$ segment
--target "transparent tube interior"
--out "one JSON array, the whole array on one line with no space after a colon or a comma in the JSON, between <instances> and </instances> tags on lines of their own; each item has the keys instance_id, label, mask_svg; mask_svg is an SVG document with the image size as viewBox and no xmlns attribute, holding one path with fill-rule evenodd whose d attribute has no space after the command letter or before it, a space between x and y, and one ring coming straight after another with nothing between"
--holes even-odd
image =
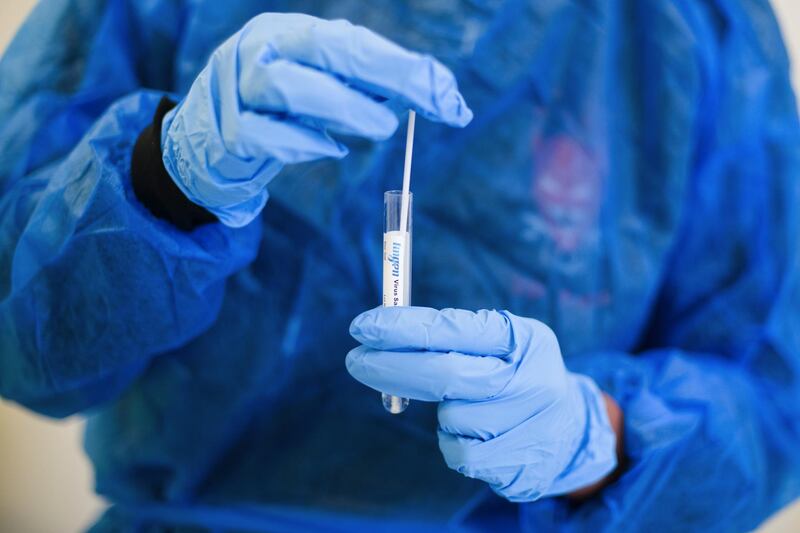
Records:
<instances>
[{"instance_id":1,"label":"transparent tube interior","mask_svg":"<svg viewBox=\"0 0 800 533\"><path fill-rule=\"evenodd\" d=\"M383 306L405 306L410 305L411 284L411 264L413 195L409 193L405 228L401 227L403 215L402 196L401 191L387 191L384 195L383 273ZM409 399L383 393L382 402L385 409L392 414L402 413L408 407Z\"/></svg>"}]
</instances>

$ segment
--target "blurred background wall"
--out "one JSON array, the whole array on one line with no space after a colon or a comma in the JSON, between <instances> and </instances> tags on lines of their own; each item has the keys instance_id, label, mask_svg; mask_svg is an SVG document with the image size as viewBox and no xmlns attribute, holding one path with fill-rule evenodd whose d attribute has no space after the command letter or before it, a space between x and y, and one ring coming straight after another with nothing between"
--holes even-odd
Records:
<instances>
[{"instance_id":1,"label":"blurred background wall","mask_svg":"<svg viewBox=\"0 0 800 533\"><path fill-rule=\"evenodd\" d=\"M0 399L0 532L41 533L68 533L83 530L105 506L94 494L90 465L83 454L81 444L82 421L76 417L63 421L53 421L30 413ZM794 61L794 84L796 92L800 94L800 0L772 0L778 14L787 44ZM31 8L36 2L32 0L0 0L0 52L4 49ZM779 533L800 532L800 501L780 513L761 528L761 533Z\"/></svg>"}]
</instances>

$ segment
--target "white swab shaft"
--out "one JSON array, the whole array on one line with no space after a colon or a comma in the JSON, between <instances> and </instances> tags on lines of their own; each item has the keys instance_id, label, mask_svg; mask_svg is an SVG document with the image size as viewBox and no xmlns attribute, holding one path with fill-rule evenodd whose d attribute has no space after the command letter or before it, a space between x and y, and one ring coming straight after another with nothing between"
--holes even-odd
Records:
<instances>
[{"instance_id":1,"label":"white swab shaft","mask_svg":"<svg viewBox=\"0 0 800 533\"><path fill-rule=\"evenodd\" d=\"M408 231L408 220L409 204L410 182L411 168L413 152L413 146L416 111L411 110L409 113L404 167L402 191L400 227L400 231Z\"/></svg>"}]
</instances>

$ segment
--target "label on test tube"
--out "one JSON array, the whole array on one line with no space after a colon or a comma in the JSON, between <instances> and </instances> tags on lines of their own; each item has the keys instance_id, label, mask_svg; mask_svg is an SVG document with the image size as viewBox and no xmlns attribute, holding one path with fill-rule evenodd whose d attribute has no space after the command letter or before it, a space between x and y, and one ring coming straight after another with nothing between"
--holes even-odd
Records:
<instances>
[{"instance_id":1,"label":"label on test tube","mask_svg":"<svg viewBox=\"0 0 800 533\"><path fill-rule=\"evenodd\" d=\"M408 259L408 247L409 243L408 232L400 231L389 231L384 233L383 252L383 305L387 307L408 305L407 291L409 270Z\"/></svg>"}]
</instances>

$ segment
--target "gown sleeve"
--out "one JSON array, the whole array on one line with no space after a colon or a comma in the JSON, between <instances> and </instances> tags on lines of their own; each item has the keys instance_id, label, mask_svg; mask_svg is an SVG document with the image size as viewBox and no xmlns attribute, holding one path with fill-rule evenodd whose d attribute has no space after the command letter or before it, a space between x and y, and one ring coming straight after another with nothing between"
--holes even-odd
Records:
<instances>
[{"instance_id":1,"label":"gown sleeve","mask_svg":"<svg viewBox=\"0 0 800 533\"><path fill-rule=\"evenodd\" d=\"M93 407L120 394L156 355L186 343L213 324L221 304L226 277L248 264L256 255L261 230L256 223L236 231L212 222L188 231L152 214L139 200L131 184L131 157L139 135L149 126L163 97L172 85L174 51L179 45L183 5L175 1L137 2L130 0L46 0L39 3L0 59L0 326L0 395L49 416L64 416Z\"/></svg>"}]
</instances>

